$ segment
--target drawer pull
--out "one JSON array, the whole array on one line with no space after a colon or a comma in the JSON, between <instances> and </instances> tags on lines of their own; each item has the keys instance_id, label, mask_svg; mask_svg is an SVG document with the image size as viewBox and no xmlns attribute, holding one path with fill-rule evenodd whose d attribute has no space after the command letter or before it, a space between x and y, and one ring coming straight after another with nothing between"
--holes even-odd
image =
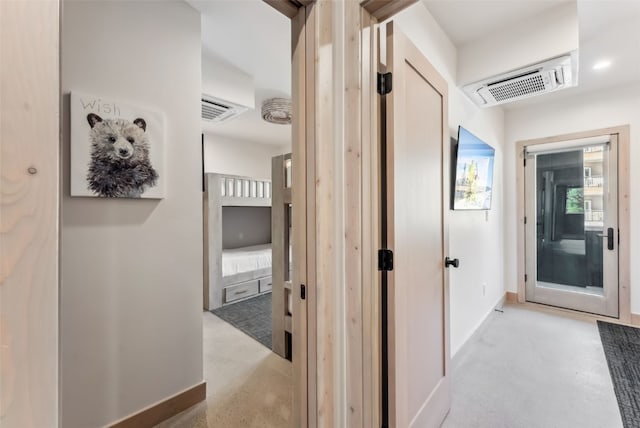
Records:
<instances>
[{"instance_id":1,"label":"drawer pull","mask_svg":"<svg viewBox=\"0 0 640 428\"><path fill-rule=\"evenodd\" d=\"M241 290L243 291L238 291L234 292L234 295L238 295L243 294L248 292L248 290Z\"/></svg>"}]
</instances>

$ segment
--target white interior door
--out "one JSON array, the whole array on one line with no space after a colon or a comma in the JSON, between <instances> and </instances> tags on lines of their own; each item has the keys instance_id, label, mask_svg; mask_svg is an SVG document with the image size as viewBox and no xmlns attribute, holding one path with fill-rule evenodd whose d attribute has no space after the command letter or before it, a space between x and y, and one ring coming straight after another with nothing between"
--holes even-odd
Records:
<instances>
[{"instance_id":1,"label":"white interior door","mask_svg":"<svg viewBox=\"0 0 640 428\"><path fill-rule=\"evenodd\" d=\"M388 412L389 426L398 428L413 427L427 428L440 426L450 408L448 275L445 270L444 260L447 252L446 202L448 193L448 163L447 84L420 52L393 24L387 24L387 70L392 76L392 91L383 98L386 114L386 162L386 179L383 185L386 190L386 232L386 245L394 254L393 269L386 274L388 319L387 323L388 345Z\"/></svg>"}]
</instances>

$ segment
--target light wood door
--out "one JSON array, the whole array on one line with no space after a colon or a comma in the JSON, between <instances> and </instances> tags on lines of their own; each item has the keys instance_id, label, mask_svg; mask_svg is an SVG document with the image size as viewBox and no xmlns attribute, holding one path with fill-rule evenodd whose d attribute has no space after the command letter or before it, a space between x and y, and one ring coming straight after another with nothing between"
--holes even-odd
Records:
<instances>
[{"instance_id":1,"label":"light wood door","mask_svg":"<svg viewBox=\"0 0 640 428\"><path fill-rule=\"evenodd\" d=\"M448 166L447 85L420 51L390 22L387 26L387 72L392 72L392 91L384 97L386 116L386 227L387 247L394 252L394 268L387 273L388 341L388 374L389 426L398 428L413 427L427 428L440 426L450 407L448 277L445 270L444 261L447 250L446 202L448 193Z\"/></svg>"}]
</instances>

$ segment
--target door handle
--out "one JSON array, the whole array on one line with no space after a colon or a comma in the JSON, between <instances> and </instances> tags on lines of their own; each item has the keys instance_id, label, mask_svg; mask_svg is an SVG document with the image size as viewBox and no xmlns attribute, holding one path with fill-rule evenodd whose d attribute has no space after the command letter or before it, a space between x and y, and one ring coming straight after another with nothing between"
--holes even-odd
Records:
<instances>
[{"instance_id":1,"label":"door handle","mask_svg":"<svg viewBox=\"0 0 640 428\"><path fill-rule=\"evenodd\" d=\"M607 230L607 234L597 234L597 236L602 237L606 237L607 239L607 249L609 250L613 250L614 248L614 229L610 227Z\"/></svg>"},{"instance_id":2,"label":"door handle","mask_svg":"<svg viewBox=\"0 0 640 428\"><path fill-rule=\"evenodd\" d=\"M610 226L607 230L607 246L608 250L613 250L614 248L614 229L611 227Z\"/></svg>"},{"instance_id":3,"label":"door handle","mask_svg":"<svg viewBox=\"0 0 640 428\"><path fill-rule=\"evenodd\" d=\"M446 257L445 260L445 267L447 268L450 266L457 268L459 267L459 259L455 258L456 259L451 259L448 257Z\"/></svg>"}]
</instances>

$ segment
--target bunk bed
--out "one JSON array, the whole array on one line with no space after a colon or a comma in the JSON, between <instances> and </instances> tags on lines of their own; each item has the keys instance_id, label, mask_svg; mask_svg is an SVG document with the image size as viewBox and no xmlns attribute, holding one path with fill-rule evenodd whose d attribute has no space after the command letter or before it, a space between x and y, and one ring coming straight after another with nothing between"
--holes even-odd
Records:
<instances>
[{"instance_id":1,"label":"bunk bed","mask_svg":"<svg viewBox=\"0 0 640 428\"><path fill-rule=\"evenodd\" d=\"M272 214L271 218L272 256L272 350L281 356L290 360L292 356L292 295L291 291L292 261L291 238L292 234L291 221L292 208L291 187L291 154L272 157Z\"/></svg>"},{"instance_id":2,"label":"bunk bed","mask_svg":"<svg viewBox=\"0 0 640 428\"><path fill-rule=\"evenodd\" d=\"M259 236L246 246L242 246L242 241L231 236L234 229L230 223L239 223L243 207L271 209L271 181L225 174L207 173L205 177L204 206L204 306L208 311L262 294L270 292L272 287L272 259L270 222L271 213L267 212L266 223L260 231L260 224L247 223L236 227L259 228L251 234ZM242 237L242 233L237 234Z\"/></svg>"},{"instance_id":3,"label":"bunk bed","mask_svg":"<svg viewBox=\"0 0 640 428\"><path fill-rule=\"evenodd\" d=\"M291 223L291 154L272 158L272 180L259 180L254 178L214 173L205 173L204 210L204 308L211 310L267 293L272 292L272 351L287 359L292 359L292 304L291 281L292 276ZM235 220L241 222L234 213L225 218L225 211L242 207L259 208L270 208L269 235L268 242L248 246L226 245L225 233L229 232L229 223ZM251 227L245 222L243 227Z\"/></svg>"}]
</instances>

